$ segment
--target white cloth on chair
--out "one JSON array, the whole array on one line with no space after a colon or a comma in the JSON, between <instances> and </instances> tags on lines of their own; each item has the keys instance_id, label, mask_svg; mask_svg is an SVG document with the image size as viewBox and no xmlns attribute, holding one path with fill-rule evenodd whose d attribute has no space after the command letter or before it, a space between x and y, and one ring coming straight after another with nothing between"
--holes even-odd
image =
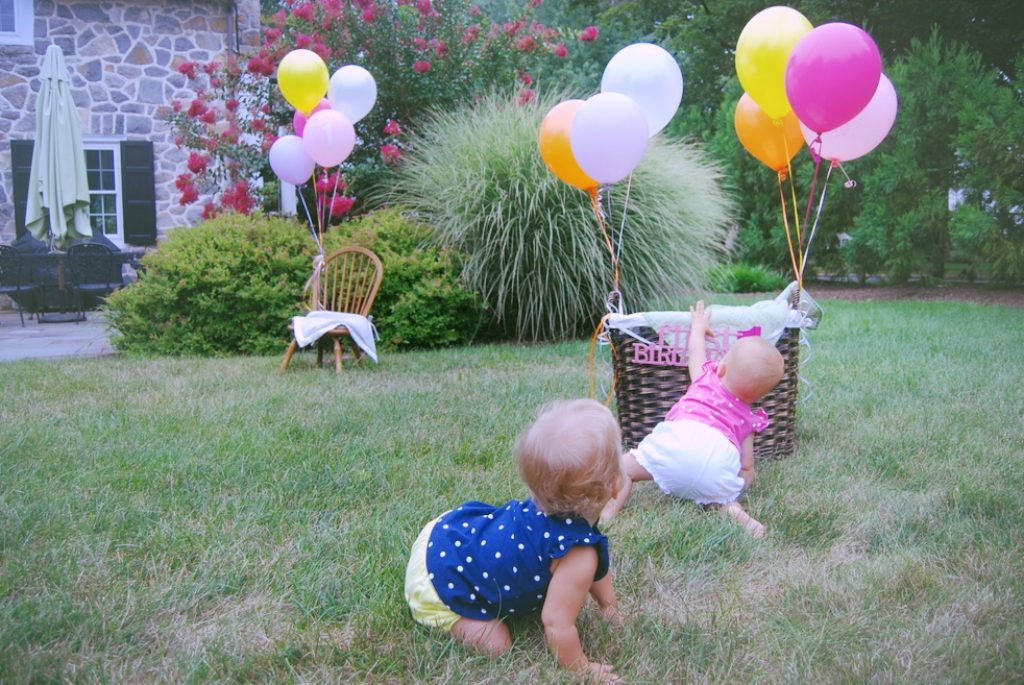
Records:
<instances>
[{"instance_id":1,"label":"white cloth on chair","mask_svg":"<svg viewBox=\"0 0 1024 685\"><path fill-rule=\"evenodd\" d=\"M316 341L330 330L340 326L344 326L355 344L375 362L377 358L375 343L377 332L371 321L366 317L357 314L327 311L312 311L308 315L292 317L295 339L300 347L305 347Z\"/></svg>"}]
</instances>

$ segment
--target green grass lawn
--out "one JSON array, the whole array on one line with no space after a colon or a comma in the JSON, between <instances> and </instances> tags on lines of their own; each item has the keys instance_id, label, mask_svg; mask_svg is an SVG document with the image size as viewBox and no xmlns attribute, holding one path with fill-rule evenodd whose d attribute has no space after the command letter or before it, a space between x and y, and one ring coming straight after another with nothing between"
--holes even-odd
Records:
<instances>
[{"instance_id":1,"label":"green grass lawn","mask_svg":"<svg viewBox=\"0 0 1024 685\"><path fill-rule=\"evenodd\" d=\"M341 376L311 368L313 354L298 355L286 375L275 373L281 357L215 360L111 358L3 364L0 379L0 682L204 682L571 683L546 652L539 620L513 622L514 651L496 662L471 654L412 622L401 594L408 549L425 520L466 498L497 502L524 495L510 456L512 441L542 402L587 393L587 344L499 346L382 355L380 365L349 366ZM663 498L650 483L637 486L631 505L609 526L613 570L626 625L610 628L587 610L579 621L586 651L635 683L1012 683L1024 679L1024 309L954 303L824 301L823 324L811 334L811 358L803 364L797 454L783 461L763 462L745 504L770 530L761 542L691 503Z\"/></svg>"}]
</instances>

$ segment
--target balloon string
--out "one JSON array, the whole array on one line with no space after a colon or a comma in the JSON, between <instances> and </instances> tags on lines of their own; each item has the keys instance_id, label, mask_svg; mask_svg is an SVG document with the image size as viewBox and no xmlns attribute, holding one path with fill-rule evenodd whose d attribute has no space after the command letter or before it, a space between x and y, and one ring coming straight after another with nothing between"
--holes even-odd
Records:
<instances>
[{"instance_id":1,"label":"balloon string","mask_svg":"<svg viewBox=\"0 0 1024 685\"><path fill-rule=\"evenodd\" d=\"M802 244L801 235L801 227L799 221L798 206L795 189L795 181L791 163L791 159L794 153L790 152L787 139L784 131L780 127L787 161L786 164L788 177L790 181L791 194L792 198L795 231L794 235L796 236L798 245Z\"/></svg>"},{"instance_id":2,"label":"balloon string","mask_svg":"<svg viewBox=\"0 0 1024 685\"><path fill-rule=\"evenodd\" d=\"M785 232L793 271L798 283L798 287L802 288L802 282L800 270L797 267L797 262L790 231L787 212L785 193L783 187L783 172L779 172L778 177L778 184Z\"/></svg>"},{"instance_id":3,"label":"balloon string","mask_svg":"<svg viewBox=\"0 0 1024 685\"><path fill-rule=\"evenodd\" d=\"M833 162L828 169L823 184L820 198L816 212L816 216L805 247L800 270L800 281L802 282L803 273L804 273L810 250L811 244L815 236L819 222L825 203L828 186L832 171L838 164Z\"/></svg>"},{"instance_id":4,"label":"balloon string","mask_svg":"<svg viewBox=\"0 0 1024 685\"><path fill-rule=\"evenodd\" d=\"M616 243L617 257L617 262L621 257L622 248L623 242L624 230L626 223L627 211L630 197L632 180L632 171L628 178L619 231L618 238Z\"/></svg>"},{"instance_id":5,"label":"balloon string","mask_svg":"<svg viewBox=\"0 0 1024 685\"><path fill-rule=\"evenodd\" d=\"M599 197L597 188L592 188L587 191L592 207L612 262L613 272L613 290L617 292L619 283L619 275L618 262L613 245L606 228L605 220L601 211Z\"/></svg>"},{"instance_id":6,"label":"balloon string","mask_svg":"<svg viewBox=\"0 0 1024 685\"><path fill-rule=\"evenodd\" d=\"M815 153L813 149L809 147L814 164L812 177L805 210L804 219L804 226L809 226L811 208L813 204L821 162L821 157ZM801 237L801 250L803 246L802 235Z\"/></svg>"},{"instance_id":7,"label":"balloon string","mask_svg":"<svg viewBox=\"0 0 1024 685\"><path fill-rule=\"evenodd\" d=\"M310 230L313 238L317 245L320 254L323 254L322 244L314 227L311 214L303 193L297 188L299 197L306 215Z\"/></svg>"},{"instance_id":8,"label":"balloon string","mask_svg":"<svg viewBox=\"0 0 1024 685\"><path fill-rule=\"evenodd\" d=\"M595 373L596 360L595 355L596 347L601 336L602 331L606 329L606 324L609 314L605 314L598 323L591 338L588 354L588 387L589 391L588 398L595 399L596 390ZM613 375L612 387L609 390L605 400L606 406L610 406L615 387L614 373ZM612 350L614 357L614 346Z\"/></svg>"}]
</instances>

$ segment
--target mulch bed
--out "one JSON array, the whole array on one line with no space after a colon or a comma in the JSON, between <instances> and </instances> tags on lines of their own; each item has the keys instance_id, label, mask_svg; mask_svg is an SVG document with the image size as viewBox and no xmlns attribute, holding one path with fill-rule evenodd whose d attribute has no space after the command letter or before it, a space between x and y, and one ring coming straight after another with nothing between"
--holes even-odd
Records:
<instances>
[{"instance_id":1,"label":"mulch bed","mask_svg":"<svg viewBox=\"0 0 1024 685\"><path fill-rule=\"evenodd\" d=\"M820 281L805 281L805 288L813 297L823 299L868 300L960 301L1016 307L1024 307L1024 288L1007 288L981 284L961 283L945 283L934 286L926 286L919 284L887 285L865 285Z\"/></svg>"}]
</instances>

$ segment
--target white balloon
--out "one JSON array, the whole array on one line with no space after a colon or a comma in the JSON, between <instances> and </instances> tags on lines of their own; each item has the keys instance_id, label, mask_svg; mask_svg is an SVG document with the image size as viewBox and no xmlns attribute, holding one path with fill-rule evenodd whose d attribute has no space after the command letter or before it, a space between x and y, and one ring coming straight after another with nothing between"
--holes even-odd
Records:
<instances>
[{"instance_id":1,"label":"white balloon","mask_svg":"<svg viewBox=\"0 0 1024 685\"><path fill-rule=\"evenodd\" d=\"M643 110L633 99L620 93L610 92L592 96L580 106L573 118L570 133L570 146L576 162L588 176L602 184L614 183L628 176L643 157L649 139L648 126Z\"/></svg>"},{"instance_id":2,"label":"white balloon","mask_svg":"<svg viewBox=\"0 0 1024 685\"><path fill-rule=\"evenodd\" d=\"M315 165L314 160L310 158L305 149L301 138L294 135L286 135L277 139L272 145L269 151L269 162L276 175L284 181L296 185L300 185L306 182L313 173Z\"/></svg>"},{"instance_id":3,"label":"white balloon","mask_svg":"<svg viewBox=\"0 0 1024 685\"><path fill-rule=\"evenodd\" d=\"M329 80L328 91L328 97L332 108L345 114L349 120L354 124L366 116L372 108L376 100L377 88L373 77L365 68L355 65L346 65L337 70Z\"/></svg>"},{"instance_id":4,"label":"white balloon","mask_svg":"<svg viewBox=\"0 0 1024 685\"><path fill-rule=\"evenodd\" d=\"M650 137L662 130L671 120L679 107L683 91L683 78L679 65L670 53L656 45L648 43L636 43L620 50L608 63L603 74L601 85L601 93L616 92L629 96L640 106L646 118Z\"/></svg>"}]
</instances>

